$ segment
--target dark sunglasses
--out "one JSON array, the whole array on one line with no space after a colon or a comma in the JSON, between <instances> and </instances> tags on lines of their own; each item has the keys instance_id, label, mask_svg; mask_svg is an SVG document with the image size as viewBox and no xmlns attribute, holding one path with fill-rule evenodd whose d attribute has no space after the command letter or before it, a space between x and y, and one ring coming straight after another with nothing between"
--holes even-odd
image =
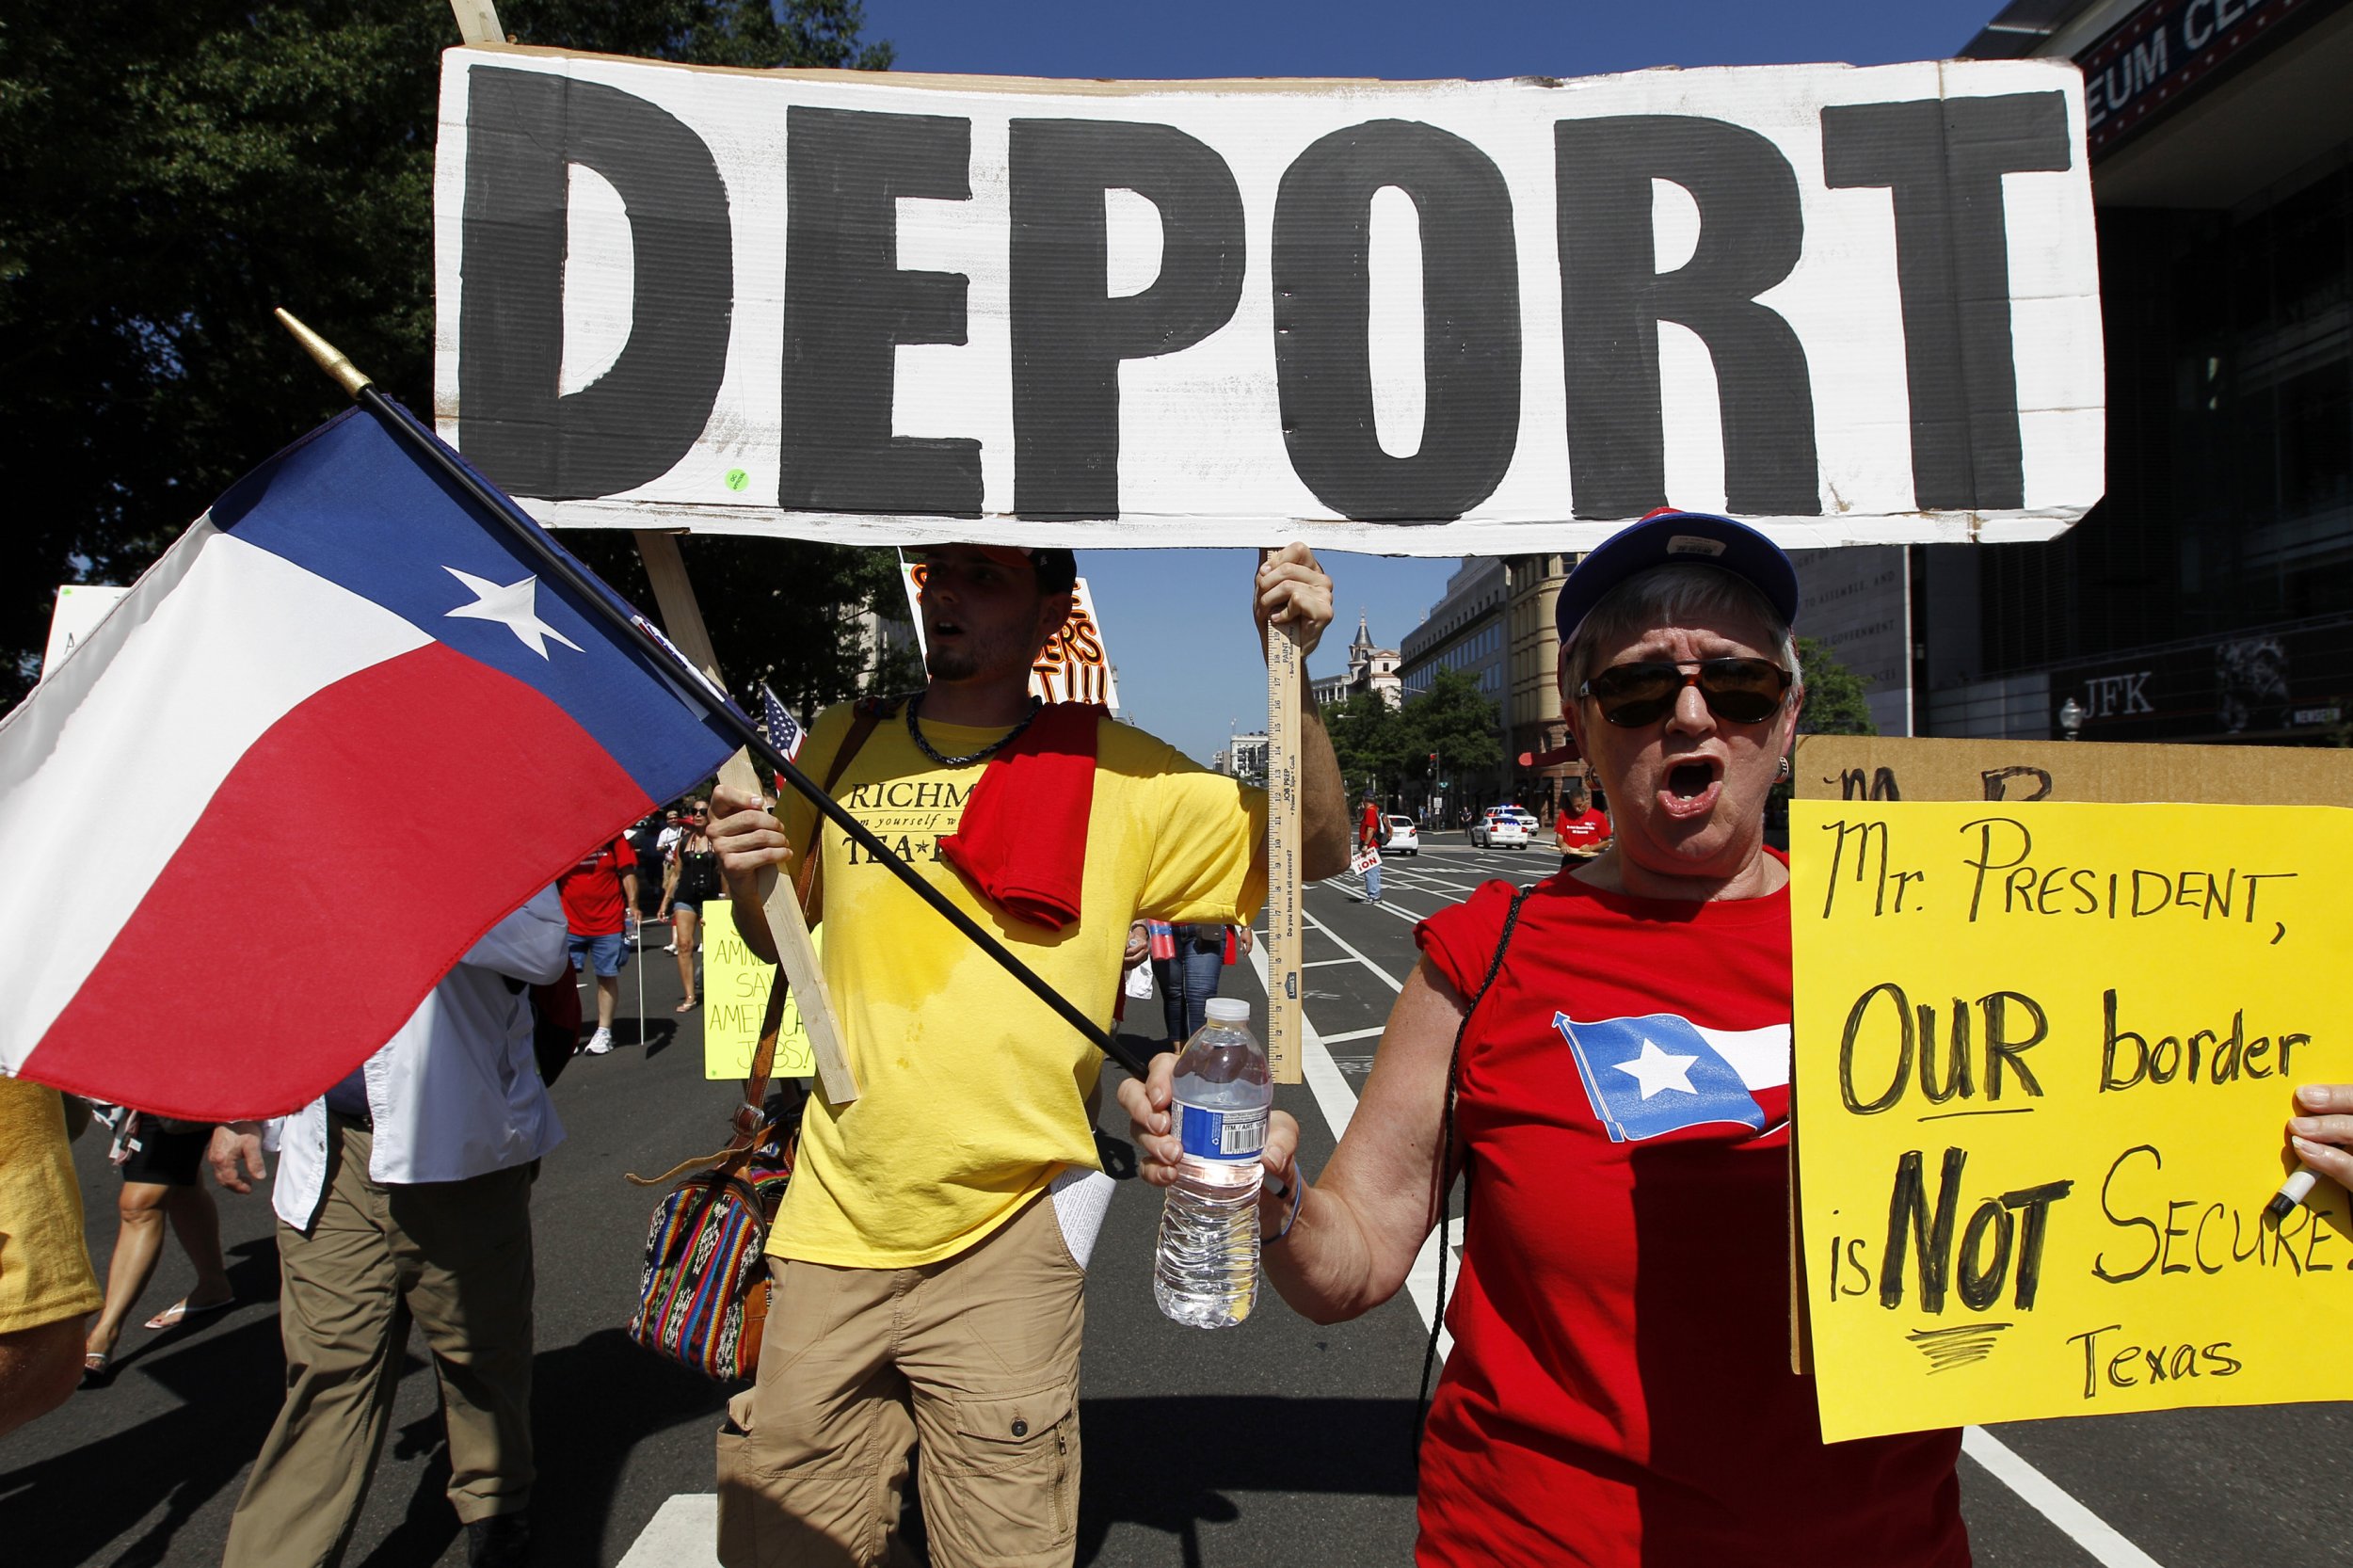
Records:
<instances>
[{"instance_id":1,"label":"dark sunglasses","mask_svg":"<svg viewBox=\"0 0 2353 1568\"><path fill-rule=\"evenodd\" d=\"M1618 727L1643 727L1660 719L1673 709L1685 686L1696 684L1709 712L1718 718L1736 723L1757 723L1773 715L1793 680L1792 673L1770 661L1759 658L1724 658L1691 663L1641 662L1611 666L1596 673L1580 687L1577 696L1594 699L1605 721Z\"/></svg>"}]
</instances>

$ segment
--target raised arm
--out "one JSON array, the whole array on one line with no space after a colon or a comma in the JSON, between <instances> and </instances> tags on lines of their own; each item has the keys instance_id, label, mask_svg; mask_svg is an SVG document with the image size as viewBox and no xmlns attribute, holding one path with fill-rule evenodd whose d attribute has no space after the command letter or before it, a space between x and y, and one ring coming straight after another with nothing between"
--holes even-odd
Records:
<instances>
[{"instance_id":1,"label":"raised arm","mask_svg":"<svg viewBox=\"0 0 2353 1568\"><path fill-rule=\"evenodd\" d=\"M1388 1300L1402 1285L1437 1215L1445 1084L1454 1035L1465 1014L1465 1000L1425 958L1411 974L1391 1013L1364 1094L1333 1159L1313 1185L1305 1189L1286 1237L1264 1247L1266 1272L1289 1305L1317 1322L1349 1320ZM1122 1080L1117 1094L1130 1116L1144 1179L1159 1187L1173 1183L1182 1150L1170 1132L1169 1103L1174 1057L1161 1056L1147 1081ZM1274 1115L1264 1162L1286 1190L1298 1182L1296 1122L1279 1111ZM1289 1198L1274 1193L1272 1182L1259 1206L1262 1229L1270 1239L1282 1230L1289 1211Z\"/></svg>"},{"instance_id":2,"label":"raised arm","mask_svg":"<svg viewBox=\"0 0 2353 1568\"><path fill-rule=\"evenodd\" d=\"M1308 679L1306 656L1316 647L1334 616L1333 584L1305 543L1293 542L1261 563L1254 584L1254 616L1263 651L1265 629L1270 622L1292 629L1299 648L1299 705L1302 717L1301 758L1303 824L1301 872L1304 881L1321 881L1345 872L1350 856L1350 826L1345 790L1333 747Z\"/></svg>"}]
</instances>

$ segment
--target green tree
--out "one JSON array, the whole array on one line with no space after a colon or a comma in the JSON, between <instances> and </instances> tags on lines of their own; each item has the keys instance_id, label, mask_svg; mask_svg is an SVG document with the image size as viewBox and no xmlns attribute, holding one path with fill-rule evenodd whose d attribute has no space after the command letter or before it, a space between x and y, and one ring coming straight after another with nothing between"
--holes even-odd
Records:
<instances>
[{"instance_id":1,"label":"green tree","mask_svg":"<svg viewBox=\"0 0 2353 1568\"><path fill-rule=\"evenodd\" d=\"M338 408L341 395L286 340L269 314L280 303L306 318L411 408L429 407L432 337L431 193L440 52L458 40L444 0L16 0L0 24L0 466L15 490L0 586L0 709L29 685L58 582L130 582L230 481ZM766 671L783 690L828 697L854 689L857 674L845 625L889 580L886 556L799 542L691 538L685 548L724 668L733 683ZM726 65L888 67L888 45L861 43L855 0L504 0L501 17L519 39L536 43ZM636 603L652 604L626 536L571 535L576 549Z\"/></svg>"},{"instance_id":2,"label":"green tree","mask_svg":"<svg viewBox=\"0 0 2353 1568\"><path fill-rule=\"evenodd\" d=\"M1323 716L1352 801L1369 789L1385 799L1407 773L1408 738L1402 717L1379 693L1365 689L1352 694L1342 701L1323 706Z\"/></svg>"},{"instance_id":3,"label":"green tree","mask_svg":"<svg viewBox=\"0 0 2353 1568\"><path fill-rule=\"evenodd\" d=\"M1798 727L1801 733L1877 735L1877 727L1869 712L1866 695L1869 681L1847 668L1826 644L1801 635L1797 643L1805 689L1804 702Z\"/></svg>"},{"instance_id":4,"label":"green tree","mask_svg":"<svg viewBox=\"0 0 2353 1568\"><path fill-rule=\"evenodd\" d=\"M1407 756L1424 759L1435 754L1438 780L1455 779L1463 772L1493 769L1502 761L1498 709L1480 690L1475 678L1455 669L1435 670L1427 688L1405 703L1401 713L1408 744Z\"/></svg>"}]
</instances>

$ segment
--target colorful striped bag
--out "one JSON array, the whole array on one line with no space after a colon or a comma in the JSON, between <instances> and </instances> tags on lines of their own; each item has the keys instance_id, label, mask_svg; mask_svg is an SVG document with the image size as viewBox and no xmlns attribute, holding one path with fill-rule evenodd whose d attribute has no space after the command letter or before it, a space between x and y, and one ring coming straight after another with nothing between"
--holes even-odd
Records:
<instances>
[{"instance_id":1,"label":"colorful striped bag","mask_svg":"<svg viewBox=\"0 0 2353 1568\"><path fill-rule=\"evenodd\" d=\"M626 1331L634 1342L721 1381L751 1378L757 1368L770 1290L764 1254L766 1237L791 1176L798 1131L770 1122L750 1147L730 1152L712 1169L679 1181L653 1212L648 1235L638 1304Z\"/></svg>"},{"instance_id":2,"label":"colorful striped bag","mask_svg":"<svg viewBox=\"0 0 2353 1568\"><path fill-rule=\"evenodd\" d=\"M755 1376L771 1294L764 1245L794 1167L803 1092L788 1083L784 1113L762 1121L789 983L780 969L773 975L760 1036L734 1125L749 1142L714 1155L690 1160L655 1177L626 1176L635 1186L658 1186L699 1166L712 1168L679 1180L651 1215L636 1306L627 1329L631 1340L722 1382ZM889 706L862 698L821 787L831 792L850 761ZM816 894L823 853L813 845L794 880L804 916L821 907Z\"/></svg>"}]
</instances>

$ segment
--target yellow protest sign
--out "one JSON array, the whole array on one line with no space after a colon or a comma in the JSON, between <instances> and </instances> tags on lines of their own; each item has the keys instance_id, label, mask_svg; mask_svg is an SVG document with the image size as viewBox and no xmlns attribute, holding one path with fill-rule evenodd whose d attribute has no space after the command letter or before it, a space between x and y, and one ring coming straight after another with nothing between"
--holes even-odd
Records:
<instances>
[{"instance_id":1,"label":"yellow protest sign","mask_svg":"<svg viewBox=\"0 0 2353 1568\"><path fill-rule=\"evenodd\" d=\"M753 955L736 930L732 920L723 915L703 927L703 969L704 1075L707 1080L743 1079L749 1073L776 968ZM773 1079L810 1077L814 1071L813 1050L802 1022L796 996L788 996L771 1075ZM822 927L812 932L813 942L822 953Z\"/></svg>"},{"instance_id":2,"label":"yellow protest sign","mask_svg":"<svg viewBox=\"0 0 2353 1568\"><path fill-rule=\"evenodd\" d=\"M2264 1212L2288 1170L2282 1128L2297 1083L2353 1080L2353 1034L2344 989L2353 968L2353 812L2332 808L1894 802L1796 801L1791 815L1797 1175L1802 1297L1826 1440L2012 1418L2346 1398L2353 1376L2331 1351L2353 1306L2353 1241L2346 1193L2326 1181L2281 1221Z\"/></svg>"}]
</instances>

